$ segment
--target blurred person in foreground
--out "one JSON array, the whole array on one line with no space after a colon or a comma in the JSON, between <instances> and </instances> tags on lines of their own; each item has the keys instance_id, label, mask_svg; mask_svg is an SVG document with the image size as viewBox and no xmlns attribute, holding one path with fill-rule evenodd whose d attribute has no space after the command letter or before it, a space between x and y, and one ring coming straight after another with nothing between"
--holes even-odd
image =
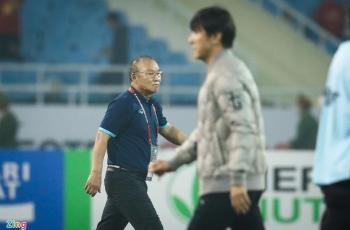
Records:
<instances>
[{"instance_id":1,"label":"blurred person in foreground","mask_svg":"<svg viewBox=\"0 0 350 230\"><path fill-rule=\"evenodd\" d=\"M160 88L162 74L157 63L153 58L146 56L140 56L133 61L130 68L130 77L131 85L129 89L117 97L110 103L97 133L92 153L92 166L91 171L84 190L93 197L98 191L100 193L102 166L106 149L108 154L107 169L105 180L105 186L108 197L101 219L97 226L97 230L115 230L124 229L129 222L137 230L154 230L163 229L162 225L150 199L147 193L147 185L145 180L151 180L151 175L148 171L150 160L155 159L158 151L158 146L157 142L158 132L169 141L178 145L184 142L186 136L176 128L168 123L162 112L162 107L152 97Z\"/></svg>"},{"instance_id":2,"label":"blurred person in foreground","mask_svg":"<svg viewBox=\"0 0 350 230\"><path fill-rule=\"evenodd\" d=\"M0 92L0 148L16 148L17 146L17 142L16 137L19 126L18 121L15 115L10 111L9 107L9 103L5 95Z\"/></svg>"},{"instance_id":3,"label":"blurred person in foreground","mask_svg":"<svg viewBox=\"0 0 350 230\"><path fill-rule=\"evenodd\" d=\"M226 228L252 230L264 229L260 211L258 206L259 200L265 188L266 161L265 156L265 140L259 93L255 82L248 68L230 49L232 47L236 32L234 23L229 12L222 8L214 6L202 9L195 14L190 23L191 33L188 40L193 49L193 56L202 61L208 66L208 74L200 90L198 98L198 121L197 126L190 136L176 151L176 156L170 161L160 160L151 165L151 171L160 175L167 172L174 171L182 165L190 163L197 160L197 169L200 181L200 200L193 217L188 227L189 230L218 230Z\"/></svg>"},{"instance_id":4,"label":"blurred person in foreground","mask_svg":"<svg viewBox=\"0 0 350 230\"><path fill-rule=\"evenodd\" d=\"M324 201L326 205L326 209L321 220L321 230L346 230L350 229L350 40L341 44L338 49L333 58L329 69L324 98L324 103L320 119L320 125L318 133L314 166L314 173L313 178L315 183L319 185L324 196Z\"/></svg>"}]
</instances>

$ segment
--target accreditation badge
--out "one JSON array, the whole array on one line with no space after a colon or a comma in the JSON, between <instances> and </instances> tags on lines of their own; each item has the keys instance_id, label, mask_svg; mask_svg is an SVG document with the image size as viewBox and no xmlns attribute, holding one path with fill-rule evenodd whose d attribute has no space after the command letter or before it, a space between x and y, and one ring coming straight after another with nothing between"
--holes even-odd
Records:
<instances>
[{"instance_id":1,"label":"accreditation badge","mask_svg":"<svg viewBox=\"0 0 350 230\"><path fill-rule=\"evenodd\" d=\"M160 146L158 145L154 145L152 144L150 145L151 149L151 153L149 167L152 163L152 162L156 160L159 152ZM151 181L153 176L153 173L149 171L148 170L147 178L146 176L146 181Z\"/></svg>"}]
</instances>

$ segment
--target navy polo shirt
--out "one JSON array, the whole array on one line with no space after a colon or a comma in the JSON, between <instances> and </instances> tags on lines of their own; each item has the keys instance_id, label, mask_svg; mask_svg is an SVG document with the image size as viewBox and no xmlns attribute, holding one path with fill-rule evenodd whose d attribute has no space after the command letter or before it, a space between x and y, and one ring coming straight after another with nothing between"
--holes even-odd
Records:
<instances>
[{"instance_id":1,"label":"navy polo shirt","mask_svg":"<svg viewBox=\"0 0 350 230\"><path fill-rule=\"evenodd\" d=\"M152 99L148 100L134 89L131 88L117 97L109 104L103 120L100 126L99 130L107 134L111 137L108 142L107 150L108 156L108 165L117 165L128 170L142 172L147 172L150 159L150 146L148 138L148 128L143 109L134 94L136 94L142 104L146 114L147 118L151 125L152 141L153 146L157 144L157 127L164 128L168 126L168 123L162 112L162 108L159 103ZM153 105L155 109L154 112Z\"/></svg>"}]
</instances>

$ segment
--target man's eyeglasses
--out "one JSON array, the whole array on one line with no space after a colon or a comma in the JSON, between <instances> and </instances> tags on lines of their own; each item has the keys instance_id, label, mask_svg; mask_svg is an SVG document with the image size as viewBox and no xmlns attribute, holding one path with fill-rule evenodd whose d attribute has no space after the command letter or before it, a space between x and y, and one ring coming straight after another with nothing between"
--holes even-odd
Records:
<instances>
[{"instance_id":1,"label":"man's eyeglasses","mask_svg":"<svg viewBox=\"0 0 350 230\"><path fill-rule=\"evenodd\" d=\"M154 72L152 71L146 71L148 72L144 71L136 71L133 73L141 73L145 74L148 78L150 78L154 79L158 77L161 78L163 76L163 72L161 71Z\"/></svg>"}]
</instances>

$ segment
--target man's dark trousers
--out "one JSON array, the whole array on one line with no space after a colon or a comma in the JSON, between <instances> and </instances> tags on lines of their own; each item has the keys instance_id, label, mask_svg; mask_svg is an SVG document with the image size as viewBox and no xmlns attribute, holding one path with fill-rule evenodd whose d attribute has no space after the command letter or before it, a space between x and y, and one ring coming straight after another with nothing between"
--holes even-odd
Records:
<instances>
[{"instance_id":1,"label":"man's dark trousers","mask_svg":"<svg viewBox=\"0 0 350 230\"><path fill-rule=\"evenodd\" d=\"M325 186L321 186L321 189L324 195L324 200L326 205L326 209L323 215L321 222L321 230L350 230L350 180L346 180Z\"/></svg>"},{"instance_id":2,"label":"man's dark trousers","mask_svg":"<svg viewBox=\"0 0 350 230\"><path fill-rule=\"evenodd\" d=\"M259 200L262 194L262 191L247 191L252 203L249 211L245 214L236 214L231 204L229 192L221 193L216 193L208 194L201 196L199 202L198 206L190 223L187 230L224 230L229 227L233 230L264 230L264 227L259 207L258 206Z\"/></svg>"},{"instance_id":3,"label":"man's dark trousers","mask_svg":"<svg viewBox=\"0 0 350 230\"><path fill-rule=\"evenodd\" d=\"M159 218L147 193L147 185L145 181L145 176L141 176L131 172L120 169L111 168L109 167L106 174L105 181L105 186L108 198L102 215L101 221L98 223L97 230L123 230L129 222L137 230L163 230L163 228Z\"/></svg>"}]
</instances>

